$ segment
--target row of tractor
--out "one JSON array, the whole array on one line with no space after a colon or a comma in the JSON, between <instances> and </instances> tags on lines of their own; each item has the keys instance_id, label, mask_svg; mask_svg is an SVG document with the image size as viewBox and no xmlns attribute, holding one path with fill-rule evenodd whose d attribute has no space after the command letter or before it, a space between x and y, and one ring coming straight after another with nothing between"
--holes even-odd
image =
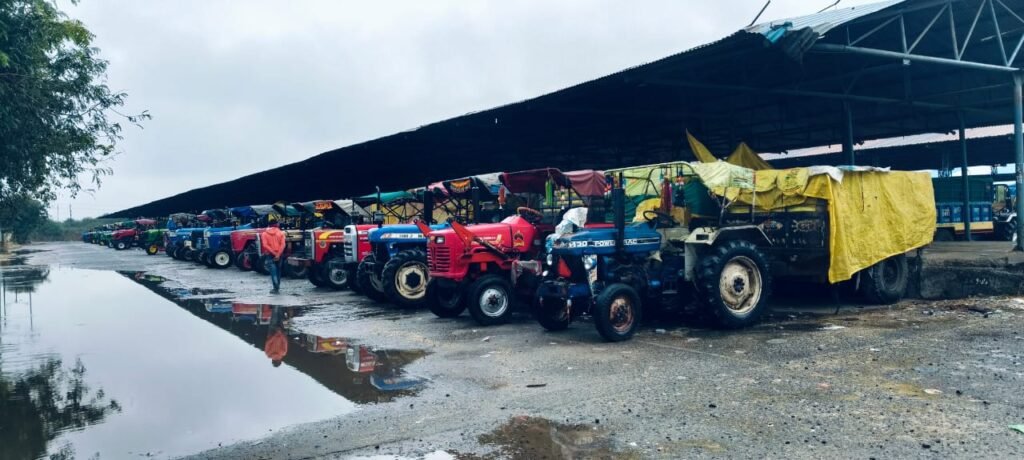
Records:
<instances>
[{"instance_id":1,"label":"row of tractor","mask_svg":"<svg viewBox=\"0 0 1024 460\"><path fill-rule=\"evenodd\" d=\"M766 311L773 284L783 280L803 280L848 286L872 303L892 303L902 298L910 275L905 253L931 242L936 212L928 174L857 168L754 169L721 161L709 163L676 162L600 171L564 171L554 168L483 174L436 182L410 191L380 192L346 199L245 206L169 215L165 228L156 229L156 220L142 219L120 223L83 235L83 240L120 249L135 247L219 269L232 267L267 274L272 260L261 251L261 235L272 222L286 232L285 275L306 279L316 287L350 291L376 301L406 308L427 308L440 318L453 318L467 311L479 325L492 326L508 322L515 311L528 311L547 330L562 330L581 317L590 317L601 336L610 341L628 340L636 331L646 310L684 310L725 329L753 325Z\"/></svg>"}]
</instances>

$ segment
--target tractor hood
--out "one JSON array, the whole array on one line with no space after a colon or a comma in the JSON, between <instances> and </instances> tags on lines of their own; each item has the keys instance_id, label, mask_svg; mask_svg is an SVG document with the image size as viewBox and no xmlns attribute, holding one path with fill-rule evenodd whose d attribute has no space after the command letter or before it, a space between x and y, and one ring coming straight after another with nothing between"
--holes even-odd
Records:
<instances>
[{"instance_id":1,"label":"tractor hood","mask_svg":"<svg viewBox=\"0 0 1024 460\"><path fill-rule=\"evenodd\" d=\"M244 230L252 228L252 224L245 224L245 225L225 227L219 227L202 229L210 234L229 234L234 231L239 230Z\"/></svg>"},{"instance_id":2,"label":"tractor hood","mask_svg":"<svg viewBox=\"0 0 1024 460\"><path fill-rule=\"evenodd\" d=\"M522 217L516 216L509 216L499 223L479 224L468 225L464 227L472 236L481 239L502 250L523 250L529 247L531 240L536 233L536 228ZM448 228L431 232L429 236L436 242L448 241L452 244L459 244L462 240L456 230Z\"/></svg>"},{"instance_id":3,"label":"tractor hood","mask_svg":"<svg viewBox=\"0 0 1024 460\"><path fill-rule=\"evenodd\" d=\"M133 236L137 233L135 229L123 229L121 230L117 230L112 232L111 236L116 239L124 237Z\"/></svg>"},{"instance_id":4,"label":"tractor hood","mask_svg":"<svg viewBox=\"0 0 1024 460\"><path fill-rule=\"evenodd\" d=\"M369 231L369 242L374 243L398 240L414 241L419 240L426 241L426 238L416 224L398 224L396 225L386 225L379 228L374 228ZM435 224L430 226L432 231L444 230L450 228L448 224Z\"/></svg>"},{"instance_id":5,"label":"tractor hood","mask_svg":"<svg viewBox=\"0 0 1024 460\"><path fill-rule=\"evenodd\" d=\"M580 255L587 254L606 255L615 253L615 241L618 231L613 227L599 227L597 228L584 228L572 233L550 236L547 243L548 251L553 254L560 255ZM661 235L645 223L627 225L624 229L623 247L626 252L633 253L646 253L658 250L661 243Z\"/></svg>"}]
</instances>

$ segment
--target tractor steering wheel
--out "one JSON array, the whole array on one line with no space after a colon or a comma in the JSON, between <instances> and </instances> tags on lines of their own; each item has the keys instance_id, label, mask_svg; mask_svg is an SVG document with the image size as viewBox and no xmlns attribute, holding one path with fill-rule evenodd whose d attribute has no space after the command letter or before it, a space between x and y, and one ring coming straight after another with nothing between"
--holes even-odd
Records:
<instances>
[{"instance_id":1,"label":"tractor steering wheel","mask_svg":"<svg viewBox=\"0 0 1024 460\"><path fill-rule=\"evenodd\" d=\"M523 207L518 207L516 210L517 215L523 218L532 224L537 224L543 221L544 215L539 211L525 206Z\"/></svg>"},{"instance_id":2,"label":"tractor steering wheel","mask_svg":"<svg viewBox=\"0 0 1024 460\"><path fill-rule=\"evenodd\" d=\"M656 229L660 226L669 228L679 226L678 222L670 215L661 211L647 210L642 213L642 215L652 227Z\"/></svg>"}]
</instances>

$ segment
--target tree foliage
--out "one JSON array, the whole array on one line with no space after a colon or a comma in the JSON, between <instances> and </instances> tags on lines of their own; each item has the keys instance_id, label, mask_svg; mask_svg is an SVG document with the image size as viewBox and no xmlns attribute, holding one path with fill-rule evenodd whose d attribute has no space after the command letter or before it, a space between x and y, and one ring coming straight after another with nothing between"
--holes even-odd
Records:
<instances>
[{"instance_id":1,"label":"tree foliage","mask_svg":"<svg viewBox=\"0 0 1024 460\"><path fill-rule=\"evenodd\" d=\"M20 243L28 243L34 232L49 220L45 207L41 202L23 195L17 195L0 201L0 230L11 233L15 242Z\"/></svg>"},{"instance_id":2,"label":"tree foliage","mask_svg":"<svg viewBox=\"0 0 1024 460\"><path fill-rule=\"evenodd\" d=\"M99 50L91 46L94 36L81 22L71 19L49 0L0 0L0 202L19 196L37 199L45 204L54 199L58 190L65 189L73 196L83 188L78 179L88 178L86 188L99 187L102 177L112 172L105 163L117 152L116 145L122 139L122 123L136 124L149 118L149 114L125 115L117 110L125 104L126 93L111 90L106 84L108 62L98 57Z\"/></svg>"}]
</instances>

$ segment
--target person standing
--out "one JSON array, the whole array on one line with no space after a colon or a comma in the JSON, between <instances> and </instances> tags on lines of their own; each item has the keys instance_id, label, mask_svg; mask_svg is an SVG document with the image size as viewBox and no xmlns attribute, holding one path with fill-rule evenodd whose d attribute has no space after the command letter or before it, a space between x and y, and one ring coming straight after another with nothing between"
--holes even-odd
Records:
<instances>
[{"instance_id":1,"label":"person standing","mask_svg":"<svg viewBox=\"0 0 1024 460\"><path fill-rule=\"evenodd\" d=\"M266 256L272 258L272 262L270 265L270 274L273 288L271 293L279 293L281 271L281 260L285 247L286 241L284 232L280 230L279 225L276 219L271 218L268 229L260 236L262 250Z\"/></svg>"}]
</instances>

